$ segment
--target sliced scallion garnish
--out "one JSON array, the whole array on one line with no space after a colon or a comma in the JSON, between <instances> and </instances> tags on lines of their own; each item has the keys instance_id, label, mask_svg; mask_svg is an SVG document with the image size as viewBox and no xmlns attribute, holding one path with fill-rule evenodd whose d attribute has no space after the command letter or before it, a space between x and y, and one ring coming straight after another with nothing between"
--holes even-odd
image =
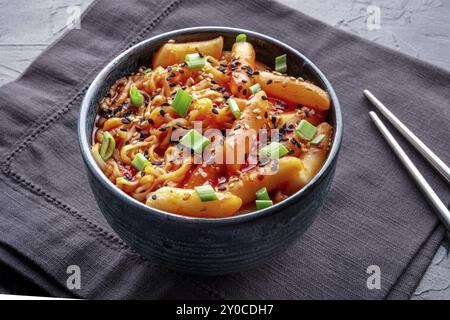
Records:
<instances>
[{"instance_id":1,"label":"sliced scallion garnish","mask_svg":"<svg viewBox=\"0 0 450 320\"><path fill-rule=\"evenodd\" d=\"M302 139L310 141L308 140L311 140L313 138L317 131L317 127L316 127L306 120L304 119L301 121L296 129L296 131L300 136Z\"/></svg>"},{"instance_id":2,"label":"sliced scallion garnish","mask_svg":"<svg viewBox=\"0 0 450 320\"><path fill-rule=\"evenodd\" d=\"M133 106L140 107L144 102L144 97L135 86L132 86L130 89L130 101Z\"/></svg>"},{"instance_id":3,"label":"sliced scallion garnish","mask_svg":"<svg viewBox=\"0 0 450 320\"><path fill-rule=\"evenodd\" d=\"M201 185L203 186L198 186L194 188L197 193L199 197L202 202L218 200L217 194L215 192L211 185Z\"/></svg>"},{"instance_id":4,"label":"sliced scallion garnish","mask_svg":"<svg viewBox=\"0 0 450 320\"><path fill-rule=\"evenodd\" d=\"M236 42L246 42L247 40L247 35L245 34L238 34L236 37Z\"/></svg>"},{"instance_id":5,"label":"sliced scallion garnish","mask_svg":"<svg viewBox=\"0 0 450 320\"><path fill-rule=\"evenodd\" d=\"M241 113L240 109L237 103L234 99L230 98L227 101L227 103L234 117L237 119L240 117Z\"/></svg>"},{"instance_id":6,"label":"sliced scallion garnish","mask_svg":"<svg viewBox=\"0 0 450 320\"><path fill-rule=\"evenodd\" d=\"M176 93L175 97L171 106L177 113L178 114L183 117L186 116L189 107L192 101L192 97L190 95L180 88L179 88Z\"/></svg>"},{"instance_id":7,"label":"sliced scallion garnish","mask_svg":"<svg viewBox=\"0 0 450 320\"><path fill-rule=\"evenodd\" d=\"M259 83L257 83L253 85L249 88L252 95L256 93L261 90L261 87Z\"/></svg>"},{"instance_id":8,"label":"sliced scallion garnish","mask_svg":"<svg viewBox=\"0 0 450 320\"><path fill-rule=\"evenodd\" d=\"M312 145L316 145L320 144L325 137L325 135L324 134L320 134L314 138L310 143Z\"/></svg>"},{"instance_id":9,"label":"sliced scallion garnish","mask_svg":"<svg viewBox=\"0 0 450 320\"><path fill-rule=\"evenodd\" d=\"M137 153L131 163L132 166L139 171L143 171L148 164L150 163L145 156L141 153Z\"/></svg>"},{"instance_id":10,"label":"sliced scallion garnish","mask_svg":"<svg viewBox=\"0 0 450 320\"><path fill-rule=\"evenodd\" d=\"M261 210L269 207L273 205L273 202L270 200L256 200L255 202L257 211L258 210Z\"/></svg>"},{"instance_id":11,"label":"sliced scallion garnish","mask_svg":"<svg viewBox=\"0 0 450 320\"><path fill-rule=\"evenodd\" d=\"M186 133L180 140L179 142L183 145L191 149L196 153L202 153L202 152L206 146L208 146L211 142L208 138L204 137L204 136L194 129L192 129Z\"/></svg>"},{"instance_id":12,"label":"sliced scallion garnish","mask_svg":"<svg viewBox=\"0 0 450 320\"><path fill-rule=\"evenodd\" d=\"M192 54L187 54L185 57L185 62L191 69L202 68L205 64L205 58L198 53L194 53Z\"/></svg>"},{"instance_id":13,"label":"sliced scallion garnish","mask_svg":"<svg viewBox=\"0 0 450 320\"><path fill-rule=\"evenodd\" d=\"M283 157L285 155L289 152L287 148L282 144L278 142L271 142L270 144L264 147L260 150L260 156L262 157L274 159Z\"/></svg>"},{"instance_id":14,"label":"sliced scallion garnish","mask_svg":"<svg viewBox=\"0 0 450 320\"><path fill-rule=\"evenodd\" d=\"M103 134L102 144L101 145L100 152L100 156L101 156L103 160L105 160L109 159L112 155L114 151L116 144L114 137L107 131L106 130Z\"/></svg>"},{"instance_id":15,"label":"sliced scallion garnish","mask_svg":"<svg viewBox=\"0 0 450 320\"><path fill-rule=\"evenodd\" d=\"M287 70L287 55L285 54L282 55L275 58L275 70L280 73L285 73Z\"/></svg>"},{"instance_id":16,"label":"sliced scallion garnish","mask_svg":"<svg viewBox=\"0 0 450 320\"><path fill-rule=\"evenodd\" d=\"M144 72L144 75L149 73L153 70L150 68L146 68L148 69L144 70L143 74Z\"/></svg>"},{"instance_id":17,"label":"sliced scallion garnish","mask_svg":"<svg viewBox=\"0 0 450 320\"><path fill-rule=\"evenodd\" d=\"M258 200L271 200L266 187L264 187L260 189L255 193L257 201Z\"/></svg>"}]
</instances>

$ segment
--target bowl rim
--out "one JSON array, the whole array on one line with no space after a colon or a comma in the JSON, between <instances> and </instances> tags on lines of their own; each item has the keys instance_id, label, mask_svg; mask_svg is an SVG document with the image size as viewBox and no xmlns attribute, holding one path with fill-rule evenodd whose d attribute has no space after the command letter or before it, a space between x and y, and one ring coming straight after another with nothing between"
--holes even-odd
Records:
<instances>
[{"instance_id":1,"label":"bowl rim","mask_svg":"<svg viewBox=\"0 0 450 320\"><path fill-rule=\"evenodd\" d=\"M215 26L203 26L179 29L160 34L140 42L125 50L109 62L97 75L90 85L83 99L79 113L77 126L78 130L78 141L83 159L87 168L98 181L115 196L121 198L129 207L135 207L149 213L150 218L152 214L161 219L187 223L218 224L226 224L243 222L252 220L276 213L293 204L314 189L335 161L342 143L343 129L342 113L338 99L332 85L319 68L304 55L292 47L274 38L258 32L239 28ZM334 140L325 162L319 171L308 184L286 199L268 208L252 211L244 214L219 218L194 217L179 215L150 207L122 191L107 178L95 161L91 153L91 145L92 133L87 134L87 117L89 113L91 101L95 98L95 94L101 83L105 81L111 71L131 54L151 43L177 36L184 34L207 33L209 32L238 33L244 33L251 37L270 42L300 58L324 84L332 102L335 117Z\"/></svg>"}]
</instances>

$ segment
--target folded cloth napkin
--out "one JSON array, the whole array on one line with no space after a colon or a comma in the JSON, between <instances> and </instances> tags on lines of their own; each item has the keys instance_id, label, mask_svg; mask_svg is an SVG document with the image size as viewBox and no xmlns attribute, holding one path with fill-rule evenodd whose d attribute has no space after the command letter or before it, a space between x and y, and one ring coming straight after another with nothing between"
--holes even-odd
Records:
<instances>
[{"instance_id":1,"label":"folded cloth napkin","mask_svg":"<svg viewBox=\"0 0 450 320\"><path fill-rule=\"evenodd\" d=\"M450 162L450 107L450 73L342 32L272 1L201 1L197 0L153 1L134 0L125 2L97 1L84 14L80 30L71 31L39 57L20 79L0 88L0 152L1 156L0 193L0 260L52 295L94 298L201 298L223 299L258 298L290 299L331 298L408 298L413 291L441 240L443 233L433 212L369 119L370 104L363 98L362 89L369 88L384 102L446 162ZM345 128L344 141L334 182L326 203L318 218L302 238L274 261L255 270L221 277L204 277L184 275L164 269L138 255L111 230L99 210L89 188L77 143L76 123L81 99L93 78L112 58L139 41L170 30L211 24L246 28L267 34L289 44L302 52L319 66L334 86L343 108ZM408 151L443 200L450 199L449 189L408 146ZM367 267L378 265L381 272L381 289L367 289ZM66 286L72 264L81 269L81 288L71 290Z\"/></svg>"}]
</instances>

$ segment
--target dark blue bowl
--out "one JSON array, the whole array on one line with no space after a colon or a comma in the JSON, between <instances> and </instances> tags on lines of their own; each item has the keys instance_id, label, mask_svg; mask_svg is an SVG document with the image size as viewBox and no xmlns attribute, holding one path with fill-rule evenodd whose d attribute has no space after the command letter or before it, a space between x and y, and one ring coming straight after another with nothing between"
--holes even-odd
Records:
<instances>
[{"instance_id":1,"label":"dark blue bowl","mask_svg":"<svg viewBox=\"0 0 450 320\"><path fill-rule=\"evenodd\" d=\"M117 57L102 70L92 83L83 100L78 123L79 142L83 158L86 165L90 184L99 206L109 223L119 236L141 255L171 269L186 273L214 275L236 272L255 267L277 256L291 243L305 232L320 211L332 181L341 144L343 127L341 111L337 97L331 85L322 73L310 60L293 48L273 38L247 30L223 27L198 27L173 31L146 40L132 47ZM124 193L109 181L97 165L91 154L90 149L98 102L106 93L108 88L119 78L136 70L138 66L149 65L153 52L169 39L174 39L178 42L209 39L221 35L225 38L225 49L230 49L238 33L246 33L249 40L255 47L257 59L269 65L273 63L274 57L286 53L289 61L289 74L311 80L329 93L332 102L332 106L328 120L334 127L333 143L326 161L319 172L308 185L284 201L266 209L232 217L211 219L180 216L151 208Z\"/></svg>"}]
</instances>

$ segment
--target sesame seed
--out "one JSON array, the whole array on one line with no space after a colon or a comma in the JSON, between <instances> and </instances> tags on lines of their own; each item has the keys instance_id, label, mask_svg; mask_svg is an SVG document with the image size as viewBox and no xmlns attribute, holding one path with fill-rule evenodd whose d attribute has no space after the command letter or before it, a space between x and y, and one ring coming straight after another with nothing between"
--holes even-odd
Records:
<instances>
[{"instance_id":1,"label":"sesame seed","mask_svg":"<svg viewBox=\"0 0 450 320\"><path fill-rule=\"evenodd\" d=\"M125 117L121 119L121 122L124 124L130 124L131 122L131 120L129 118Z\"/></svg>"},{"instance_id":2,"label":"sesame seed","mask_svg":"<svg viewBox=\"0 0 450 320\"><path fill-rule=\"evenodd\" d=\"M299 148L301 148L301 146L299 142L294 138L293 139L292 137L291 142L297 146Z\"/></svg>"},{"instance_id":3,"label":"sesame seed","mask_svg":"<svg viewBox=\"0 0 450 320\"><path fill-rule=\"evenodd\" d=\"M152 161L151 164L154 165L158 166L163 164L163 161L162 160L158 160L156 161Z\"/></svg>"}]
</instances>

